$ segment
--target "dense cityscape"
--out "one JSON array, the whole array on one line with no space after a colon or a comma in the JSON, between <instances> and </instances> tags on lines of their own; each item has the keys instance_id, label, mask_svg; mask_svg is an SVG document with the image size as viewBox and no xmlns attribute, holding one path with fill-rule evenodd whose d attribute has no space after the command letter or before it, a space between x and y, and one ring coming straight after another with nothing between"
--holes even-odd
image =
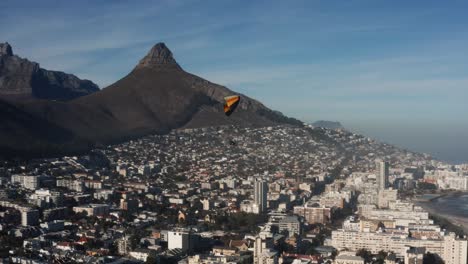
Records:
<instances>
[{"instance_id":1,"label":"dense cityscape","mask_svg":"<svg viewBox=\"0 0 468 264\"><path fill-rule=\"evenodd\" d=\"M453 166L435 160L427 155L414 153L340 129L328 129L313 127L278 126L259 128L219 127L175 130L166 135L153 135L93 150L86 155L34 160L4 160L0 166L0 242L0 257L4 263L251 263L261 264L290 263L298 264L317 263L443 263L452 264L467 263L468 244L464 229L435 217L418 204L430 193L440 194L450 190L466 191L468 187L468 165Z\"/></svg>"},{"instance_id":2,"label":"dense cityscape","mask_svg":"<svg viewBox=\"0 0 468 264\"><path fill-rule=\"evenodd\" d=\"M467 85L468 1L264 1L208 0L108 1L0 0L0 264L437 264L468 264L468 92Z\"/></svg>"}]
</instances>

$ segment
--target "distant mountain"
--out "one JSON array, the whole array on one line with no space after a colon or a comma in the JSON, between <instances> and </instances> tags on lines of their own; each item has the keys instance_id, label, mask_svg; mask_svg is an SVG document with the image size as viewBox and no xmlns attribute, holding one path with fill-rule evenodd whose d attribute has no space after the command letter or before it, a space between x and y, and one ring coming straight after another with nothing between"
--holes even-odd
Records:
<instances>
[{"instance_id":1,"label":"distant mountain","mask_svg":"<svg viewBox=\"0 0 468 264\"><path fill-rule=\"evenodd\" d=\"M332 121L320 120L313 123L311 124L315 127L319 127L331 129L342 129L344 128L340 122Z\"/></svg>"},{"instance_id":2,"label":"distant mountain","mask_svg":"<svg viewBox=\"0 0 468 264\"><path fill-rule=\"evenodd\" d=\"M39 100L19 101L15 102L15 109L31 116L37 122L53 125L53 129L62 133L73 133L69 136L81 149L83 145L112 143L153 133L165 133L180 127L199 127L229 125L252 126L266 126L278 124L303 125L300 121L287 117L278 112L269 109L259 102L241 94L241 101L235 113L228 117L224 116L223 105L225 96L237 93L227 88L210 82L192 74L185 72L176 61L171 52L164 43L157 43L128 75L106 88L94 93L66 102ZM57 142L53 139L41 138L45 144L49 144L61 146L64 142ZM0 133L0 149L6 145L10 145ZM16 123L16 113L4 117ZM33 134L28 126L20 128L27 130L23 134ZM75 147L68 145L64 151L74 151ZM26 139L22 144L28 144Z\"/></svg>"},{"instance_id":3,"label":"distant mountain","mask_svg":"<svg viewBox=\"0 0 468 264\"><path fill-rule=\"evenodd\" d=\"M13 54L12 46L7 43L0 43L0 98L9 99L32 99L69 100L95 92L99 90L99 86L88 80L82 80L71 74L55 71L51 71L40 68L39 64L17 56Z\"/></svg>"}]
</instances>

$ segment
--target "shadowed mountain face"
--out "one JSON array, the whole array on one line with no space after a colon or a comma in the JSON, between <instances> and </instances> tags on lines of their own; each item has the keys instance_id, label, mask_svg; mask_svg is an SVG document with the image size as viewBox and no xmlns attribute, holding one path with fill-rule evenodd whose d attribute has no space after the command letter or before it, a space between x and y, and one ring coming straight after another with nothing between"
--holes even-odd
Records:
<instances>
[{"instance_id":1,"label":"shadowed mountain face","mask_svg":"<svg viewBox=\"0 0 468 264\"><path fill-rule=\"evenodd\" d=\"M95 92L99 90L98 86L92 82L87 80L81 80L73 75L55 71L50 71L40 68L38 63L28 61L13 54L12 47L7 43L0 43L0 98L9 99L29 99L33 98L40 99L65 100L69 100Z\"/></svg>"},{"instance_id":2,"label":"shadowed mountain face","mask_svg":"<svg viewBox=\"0 0 468 264\"><path fill-rule=\"evenodd\" d=\"M150 51L128 75L101 91L66 102L49 101L41 100L16 102L16 106L23 111L39 119L72 133L75 141L83 141L86 146L90 143L99 144L106 144L153 133L165 133L173 129L183 127L193 127L216 126L232 124L243 126L263 126L281 124L302 125L300 121L285 117L280 113L270 110L259 102L243 95L240 103L235 112L229 117L225 116L223 110L224 97L236 93L222 86L218 85L186 72L178 65L171 52L162 42L153 47Z\"/></svg>"},{"instance_id":3,"label":"shadowed mountain face","mask_svg":"<svg viewBox=\"0 0 468 264\"><path fill-rule=\"evenodd\" d=\"M17 156L30 157L46 156L52 153L64 153L66 149L70 152L79 151L83 151L89 147L91 143L81 139L77 139L74 133L26 111L20 107L16 106L9 102L0 101L0 156L8 157L12 158Z\"/></svg>"}]
</instances>

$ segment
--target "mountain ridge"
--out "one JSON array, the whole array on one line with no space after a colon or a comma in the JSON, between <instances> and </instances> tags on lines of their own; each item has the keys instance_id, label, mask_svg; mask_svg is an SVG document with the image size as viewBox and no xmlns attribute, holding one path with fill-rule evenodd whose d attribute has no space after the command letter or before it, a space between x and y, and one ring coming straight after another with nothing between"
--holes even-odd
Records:
<instances>
[{"instance_id":1,"label":"mountain ridge","mask_svg":"<svg viewBox=\"0 0 468 264\"><path fill-rule=\"evenodd\" d=\"M24 100L35 99L58 100L64 101L69 100L95 92L99 90L99 86L88 80L83 80L72 74L68 74L60 71L53 71L44 69L40 67L39 63L30 61L28 59L22 58L14 54L10 44L8 42L4 43L0 43L0 98L8 100Z\"/></svg>"},{"instance_id":2,"label":"mountain ridge","mask_svg":"<svg viewBox=\"0 0 468 264\"><path fill-rule=\"evenodd\" d=\"M128 139L155 133L161 134L166 133L174 129L185 127L189 128L226 125L255 126L267 126L277 124L302 125L302 122L285 116L266 107L260 102L241 94L242 99L235 113L229 117L225 116L223 110L224 97L233 94L238 94L226 87L216 84L197 76L184 71L175 60L171 52L164 43L156 43L140 61L131 72L121 79L99 91L64 102L45 100L31 100L15 102L19 114L25 112L48 124L52 125L71 133L70 138L82 145L99 145L119 142ZM0 137L0 147L16 148ZM64 143L45 139L44 144L50 143L59 146ZM74 147L70 147L70 151L74 151Z\"/></svg>"}]
</instances>

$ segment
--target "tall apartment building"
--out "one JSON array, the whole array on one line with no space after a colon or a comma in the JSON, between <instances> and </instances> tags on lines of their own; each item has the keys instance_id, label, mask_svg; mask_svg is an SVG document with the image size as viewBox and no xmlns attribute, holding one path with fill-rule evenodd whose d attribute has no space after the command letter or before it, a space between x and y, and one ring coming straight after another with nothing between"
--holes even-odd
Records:
<instances>
[{"instance_id":1,"label":"tall apartment building","mask_svg":"<svg viewBox=\"0 0 468 264\"><path fill-rule=\"evenodd\" d=\"M379 190L383 190L387 188L389 183L388 184L389 172L389 163L384 161L377 161L376 164L377 171L376 176L376 180L377 186Z\"/></svg>"},{"instance_id":2,"label":"tall apartment building","mask_svg":"<svg viewBox=\"0 0 468 264\"><path fill-rule=\"evenodd\" d=\"M267 198L268 186L266 182L261 180L256 180L254 184L254 203L257 205L259 213L265 212L267 208Z\"/></svg>"},{"instance_id":3,"label":"tall apartment building","mask_svg":"<svg viewBox=\"0 0 468 264\"><path fill-rule=\"evenodd\" d=\"M460 239L456 237L454 233L450 233L448 236L444 237L443 253L441 256L443 260L444 260L446 264L466 264L467 262L468 241L465 239Z\"/></svg>"},{"instance_id":4,"label":"tall apartment building","mask_svg":"<svg viewBox=\"0 0 468 264\"><path fill-rule=\"evenodd\" d=\"M124 255L128 254L130 246L130 244L129 240L127 236L123 236L123 237L117 240L117 245L118 253L122 255Z\"/></svg>"}]
</instances>

